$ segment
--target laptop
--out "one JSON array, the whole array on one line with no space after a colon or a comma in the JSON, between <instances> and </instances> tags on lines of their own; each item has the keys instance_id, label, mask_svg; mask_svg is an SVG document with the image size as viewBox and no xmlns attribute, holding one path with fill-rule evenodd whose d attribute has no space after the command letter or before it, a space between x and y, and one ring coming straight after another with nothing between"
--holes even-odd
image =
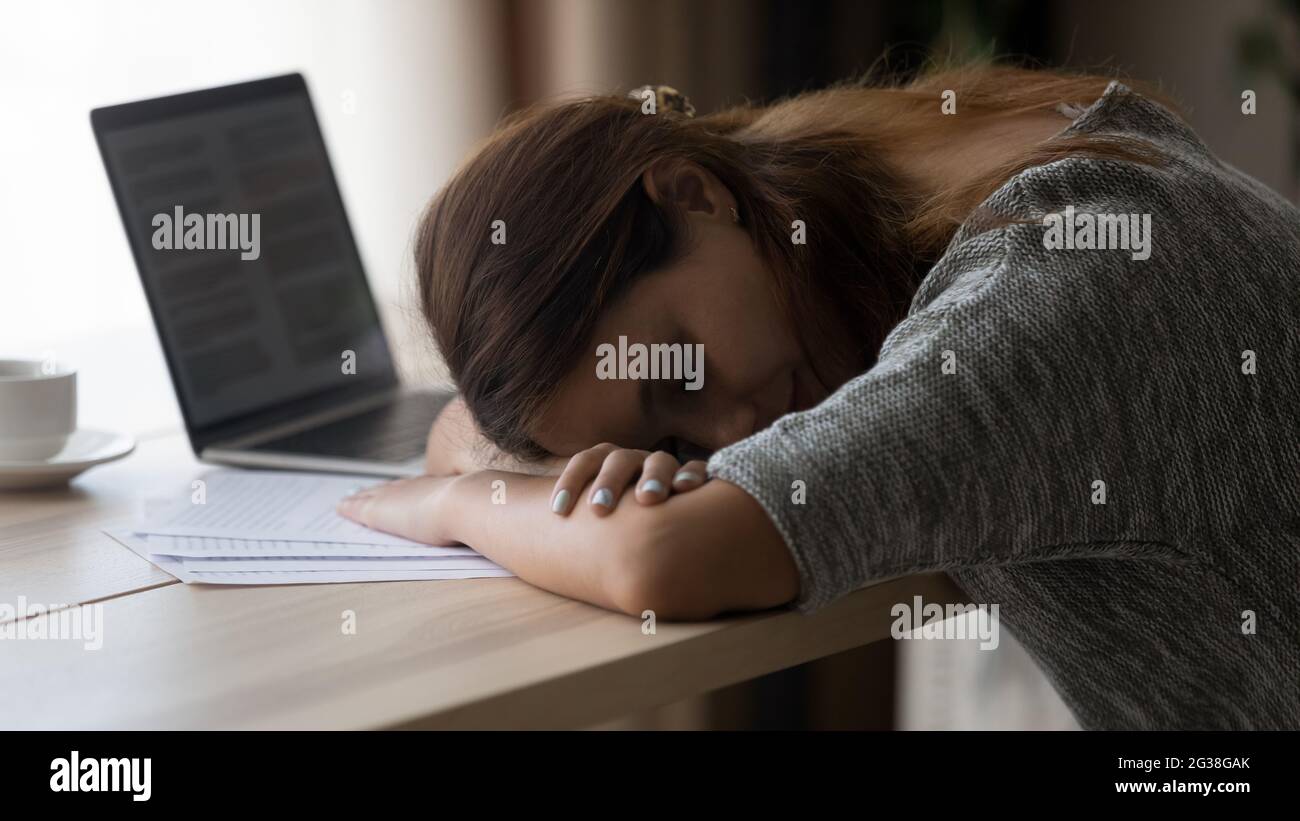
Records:
<instances>
[{"instance_id":1,"label":"laptop","mask_svg":"<svg viewBox=\"0 0 1300 821\"><path fill-rule=\"evenodd\" d=\"M97 109L90 118L140 276L194 452L202 461L231 465L396 476L422 473L424 447L431 424L453 393L405 389L398 379L303 76L290 75Z\"/></svg>"}]
</instances>

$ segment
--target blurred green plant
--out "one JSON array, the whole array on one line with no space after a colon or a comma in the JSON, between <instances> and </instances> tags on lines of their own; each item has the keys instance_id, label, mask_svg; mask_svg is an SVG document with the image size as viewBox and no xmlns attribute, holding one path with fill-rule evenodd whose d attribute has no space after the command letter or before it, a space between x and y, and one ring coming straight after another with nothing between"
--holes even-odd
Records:
<instances>
[{"instance_id":1,"label":"blurred green plant","mask_svg":"<svg viewBox=\"0 0 1300 821\"><path fill-rule=\"evenodd\" d=\"M1291 122L1292 140L1292 178L1300 185L1300 0L1273 0L1269 14L1244 26L1239 30L1237 40L1237 58L1243 77L1247 82L1261 78L1271 78L1277 80L1293 102Z\"/></svg>"},{"instance_id":2,"label":"blurred green plant","mask_svg":"<svg viewBox=\"0 0 1300 821\"><path fill-rule=\"evenodd\" d=\"M998 55L999 39L1005 44L1006 33L1023 10L1024 0L937 0L933 3L941 21L930 45L931 54L937 59L947 59L959 64L992 62Z\"/></svg>"},{"instance_id":3,"label":"blurred green plant","mask_svg":"<svg viewBox=\"0 0 1300 821\"><path fill-rule=\"evenodd\" d=\"M1239 33L1237 50L1239 62L1249 75L1270 75L1280 80L1292 98L1300 101L1300 0L1273 0L1275 15L1256 20L1242 27Z\"/></svg>"},{"instance_id":4,"label":"blurred green plant","mask_svg":"<svg viewBox=\"0 0 1300 821\"><path fill-rule=\"evenodd\" d=\"M909 0L905 2L887 2L882 4L889 49L872 69L886 75L902 76L935 65L988 63L1006 55L1031 62L1041 56L1030 52L1025 45L1040 42L1042 19L1036 0Z\"/></svg>"}]
</instances>

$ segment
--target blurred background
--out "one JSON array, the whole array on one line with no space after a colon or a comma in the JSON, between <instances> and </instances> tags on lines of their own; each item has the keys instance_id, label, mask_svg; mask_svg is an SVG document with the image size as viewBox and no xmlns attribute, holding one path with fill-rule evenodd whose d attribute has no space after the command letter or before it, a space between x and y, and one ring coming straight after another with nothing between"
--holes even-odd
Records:
<instances>
[{"instance_id":1,"label":"blurred background","mask_svg":"<svg viewBox=\"0 0 1300 821\"><path fill-rule=\"evenodd\" d=\"M503 114L541 98L664 83L682 89L702 111L746 100L765 101L884 70L906 74L933 59L1017 58L1038 64L1115 71L1156 84L1181 103L1188 120L1218 155L1296 202L1300 183L1300 0L510 0L228 0L224 3L30 0L0 6L0 244L0 354L58 357L81 368L81 417L85 424L143 434L180 427L180 419L129 251L89 126L88 111L98 106L295 71L306 74L370 278L406 378L435 383L445 376L409 305L411 231L423 205ZM886 642L620 722L618 726L816 728L1069 726L1068 713L1041 684L1023 675L1023 650L1006 641L996 653L963 652L951 642ZM1245 89L1256 92L1257 114L1241 113Z\"/></svg>"}]
</instances>

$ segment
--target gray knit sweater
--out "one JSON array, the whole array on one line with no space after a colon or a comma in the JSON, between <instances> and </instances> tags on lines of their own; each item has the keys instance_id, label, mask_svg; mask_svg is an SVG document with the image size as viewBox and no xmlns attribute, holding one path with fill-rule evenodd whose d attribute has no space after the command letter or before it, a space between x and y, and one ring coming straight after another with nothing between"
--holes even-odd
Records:
<instances>
[{"instance_id":1,"label":"gray knit sweater","mask_svg":"<svg viewBox=\"0 0 1300 821\"><path fill-rule=\"evenodd\" d=\"M708 473L742 487L764 507L794 556L801 578L800 610L812 611L874 579L917 572L946 570L974 604L998 604L1000 620L1030 651L1084 728L1300 728L1300 212L1274 192L1216 159L1186 124L1159 105L1114 82L1066 131L1135 136L1154 144L1170 158L1162 167L1075 158L1029 169L1006 183L984 205L998 220L974 219L963 225L916 295L908 316L888 337L877 364L818 405L714 454ZM1082 214L1151 215L1151 252L1078 248L1047 248L1044 215L1067 213Z\"/></svg>"}]
</instances>

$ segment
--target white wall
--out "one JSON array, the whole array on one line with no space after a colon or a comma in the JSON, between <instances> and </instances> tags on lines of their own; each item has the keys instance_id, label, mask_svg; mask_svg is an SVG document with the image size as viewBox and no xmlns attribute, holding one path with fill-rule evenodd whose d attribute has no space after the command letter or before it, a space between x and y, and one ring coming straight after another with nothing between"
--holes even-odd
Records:
<instances>
[{"instance_id":1,"label":"white wall","mask_svg":"<svg viewBox=\"0 0 1300 821\"><path fill-rule=\"evenodd\" d=\"M179 426L179 415L121 223L93 139L88 114L93 107L296 71L306 74L369 276L407 376L437 381L442 369L413 314L397 307L408 287L410 234L420 209L476 141L488 133L501 111L506 80L501 58L501 3L491 0L228 0L219 3L145 0L27 0L0 4L0 356L51 356L79 368L81 423L139 433Z\"/></svg>"},{"instance_id":2,"label":"white wall","mask_svg":"<svg viewBox=\"0 0 1300 821\"><path fill-rule=\"evenodd\" d=\"M408 265L410 232L418 211L475 141L489 131L500 111L504 78L499 68L497 3L472 0L273 0L220 2L41 2L0 5L0 320L0 355L61 347L64 340L98 329L148 326L147 309L89 125L88 112L92 107L300 70L307 76L367 269L381 301L392 305Z\"/></svg>"}]
</instances>

